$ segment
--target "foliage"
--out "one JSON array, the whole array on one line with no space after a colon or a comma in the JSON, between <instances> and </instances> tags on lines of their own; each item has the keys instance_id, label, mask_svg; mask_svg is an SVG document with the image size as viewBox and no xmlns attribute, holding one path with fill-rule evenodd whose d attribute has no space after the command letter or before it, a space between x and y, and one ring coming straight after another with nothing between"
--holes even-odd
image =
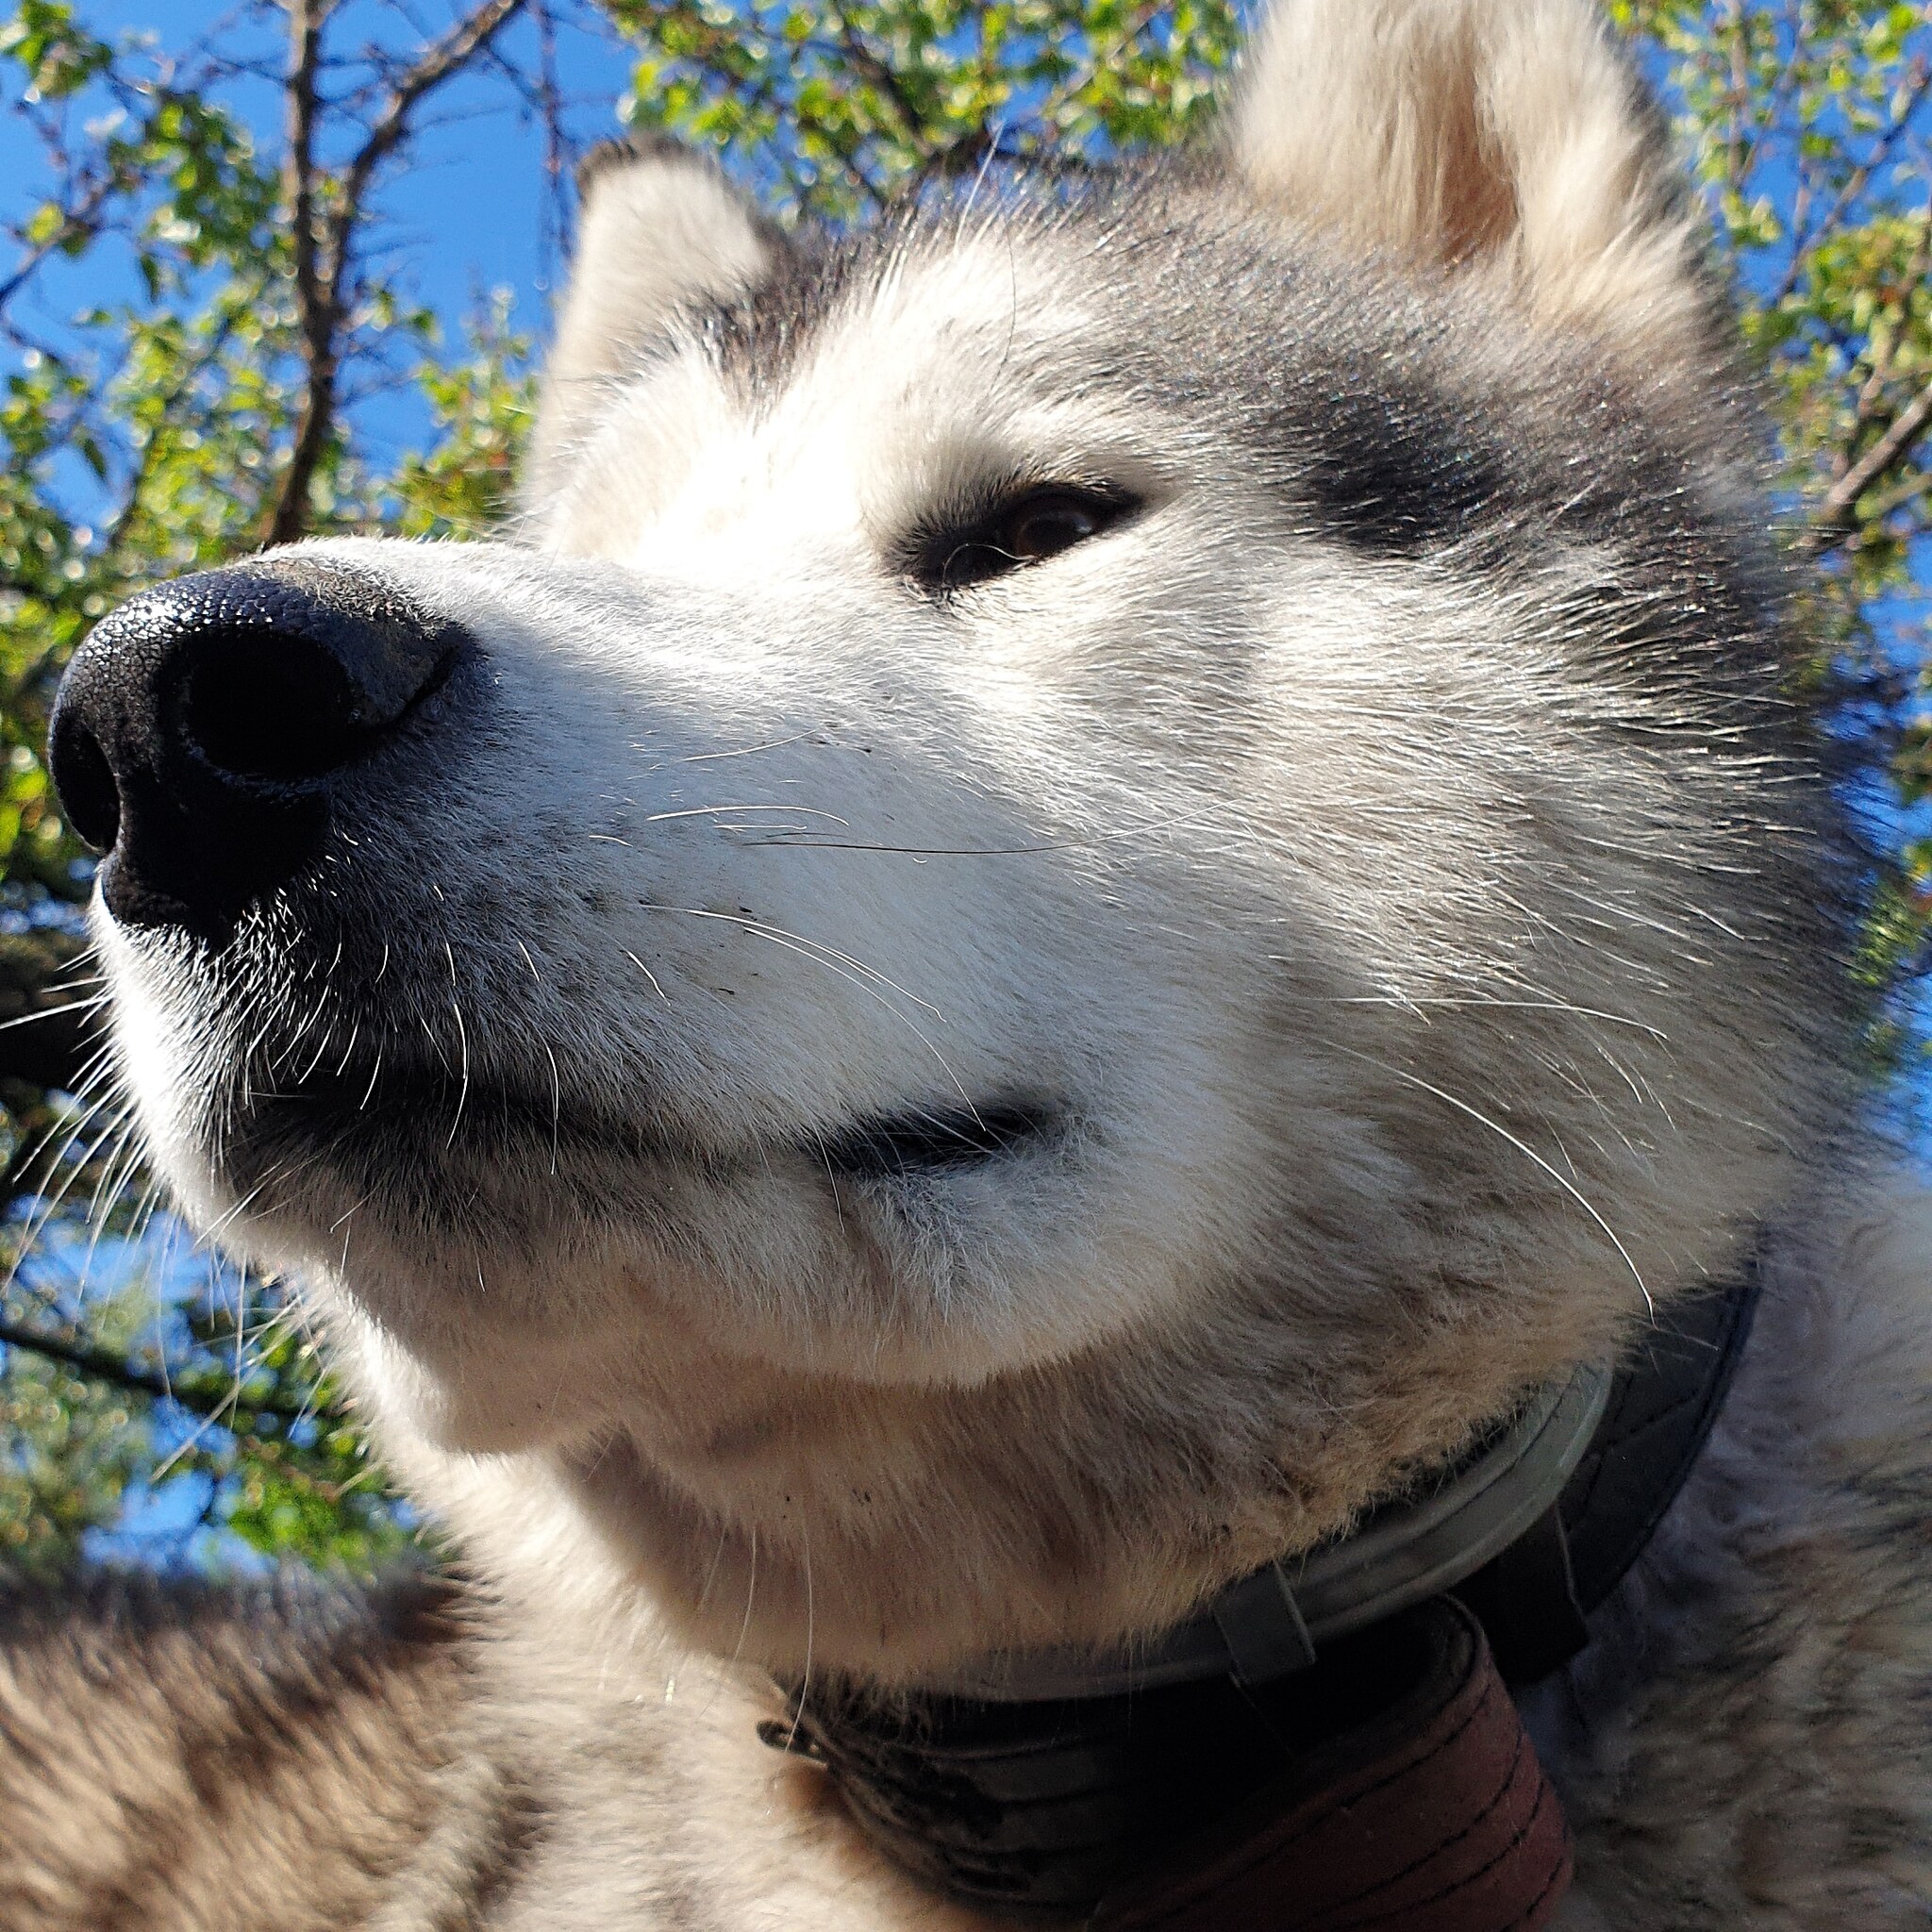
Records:
<instances>
[{"instance_id":1,"label":"foliage","mask_svg":"<svg viewBox=\"0 0 1932 1932\"><path fill-rule=\"evenodd\" d=\"M1875 716L1904 728L1895 761L1900 805L1908 809L1932 795L1932 736L1913 694L1928 661L1925 543L1932 525L1932 24L1924 6L1832 0L1614 0L1612 16L1659 49L1682 108L1680 121L1721 249L1731 262L1746 341L1769 375L1785 475L1821 570L1811 575L1818 636L1843 671L1862 679ZM1892 980L1922 953L1932 918L1932 844L1907 818L1897 874L1880 885L1858 969L1874 985Z\"/></svg>"},{"instance_id":2,"label":"foliage","mask_svg":"<svg viewBox=\"0 0 1932 1932\"><path fill-rule=\"evenodd\" d=\"M0 1014L54 1013L41 1033L0 1033L0 1132L14 1273L0 1301L0 1556L33 1568L58 1563L149 1498L158 1469L172 1487L172 1541L185 1548L369 1562L404 1535L404 1524L307 1347L288 1331L276 1291L211 1269L192 1291L169 1278L148 1244L126 1241L118 1147L88 1124L92 1044L58 1011L79 1001L77 910L91 885L87 857L60 819L41 758L57 673L93 620L143 584L246 554L271 536L391 527L423 535L476 534L505 508L516 438L530 405L528 349L499 301L467 325L463 356L443 355L444 321L410 300L400 275L369 244L381 153L356 173L408 90L451 45L447 36L398 57L355 54L348 80L315 88L306 195L318 239L306 268L291 204L298 182L288 151L262 157L255 131L219 96L248 50L220 38L164 52L142 35L111 43L90 31L65 0L26 0L0 28L0 70L42 156L38 179L7 213L17 258L0 284L0 335L11 352L0 418ZM384 467L356 432L356 403L408 383L420 389L436 441ZM37 285L64 263L85 267L86 302L49 326L23 317ZM47 1291L49 1261L84 1233L79 1248L115 1286ZM62 1206L37 1210L35 1189L107 1201L105 1226ZM72 1036L65 1067L44 1050L52 1028ZM318 414L318 365L331 370L330 408ZM31 1154L66 1143L43 1177ZM315 441L306 474L294 475L304 434Z\"/></svg>"},{"instance_id":3,"label":"foliage","mask_svg":"<svg viewBox=\"0 0 1932 1932\"><path fill-rule=\"evenodd\" d=\"M1231 0L469 0L431 31L394 0L260 0L182 43L96 32L71 0L0 0L0 86L33 162L0 197L12 258L0 273L0 1241L12 1270L0 1300L0 1562L45 1571L83 1552L373 1563L410 1533L275 1283L249 1282L173 1244L132 1196L112 1108L92 1124L79 925L89 865L53 801L40 757L53 680L92 621L143 584L303 534L383 528L426 537L478 535L503 515L532 397L531 347L501 297L463 318L421 300L387 208L438 105L464 86L541 122L558 230L570 155L621 119L710 149L781 218L852 223L931 184L1030 155L1074 169L1201 133L1244 11ZM1926 141L1932 36L1920 7L1841 0L1607 0L1669 90L1773 395L1788 487L1823 573L1817 617L1825 653L1866 686L1873 716L1905 723L1899 813L1932 792L1932 740L1913 695L1929 646L1920 594L1932 508L1932 216ZM1932 846L1898 817L1904 862L1874 908L1859 969L1880 983L1923 948L1932 903ZM598 75L583 107L558 82L558 35L572 35ZM429 430L420 451L391 452L381 425L410 410Z\"/></svg>"},{"instance_id":4,"label":"foliage","mask_svg":"<svg viewBox=\"0 0 1932 1932\"><path fill-rule=\"evenodd\" d=\"M1222 0L1147 6L1121 0L1005 0L990 6L953 0L820 6L614 0L612 15L643 50L624 111L626 119L721 151L780 212L841 221L876 209L893 195L945 175L972 174L997 157L1050 156L1061 166L1093 162L1124 149L1173 144L1200 129L1212 108L1218 78L1239 44L1238 8Z\"/></svg>"},{"instance_id":5,"label":"foliage","mask_svg":"<svg viewBox=\"0 0 1932 1932\"><path fill-rule=\"evenodd\" d=\"M465 339L469 353L460 362L425 364L417 376L438 438L430 450L405 456L384 491L385 525L393 534L415 538L480 538L503 523L512 508L515 457L536 399L529 340L510 327L508 297L500 291L488 311L466 325Z\"/></svg>"},{"instance_id":6,"label":"foliage","mask_svg":"<svg viewBox=\"0 0 1932 1932\"><path fill-rule=\"evenodd\" d=\"M40 1202L8 1232L21 1260L0 1300L0 1339L11 1344L0 1385L0 1560L42 1574L128 1540L101 1535L115 1520L143 1522L142 1553L236 1561L246 1554L368 1569L404 1544L412 1521L387 1490L290 1305L276 1287L247 1281L204 1257L179 1257L171 1237L148 1242L105 1188L102 1210L79 1223L59 1223Z\"/></svg>"}]
</instances>

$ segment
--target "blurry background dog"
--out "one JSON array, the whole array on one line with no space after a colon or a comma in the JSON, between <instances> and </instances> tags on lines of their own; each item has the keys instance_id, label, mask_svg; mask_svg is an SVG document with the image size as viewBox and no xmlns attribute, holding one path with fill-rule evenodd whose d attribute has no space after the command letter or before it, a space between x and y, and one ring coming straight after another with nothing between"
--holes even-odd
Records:
<instances>
[{"instance_id":1,"label":"blurry background dog","mask_svg":"<svg viewBox=\"0 0 1932 1932\"><path fill-rule=\"evenodd\" d=\"M1095 175L986 175L856 238L779 235L697 159L645 146L598 158L514 544L323 543L152 592L103 625L68 673L54 755L71 816L106 851L96 913L121 1065L159 1171L228 1250L299 1277L408 1487L454 1527L477 1588L68 1606L19 1624L0 1707L8 1926L938 1926L981 1923L881 1861L804 1764L763 1749L764 1676L914 1690L991 1655L1152 1638L1257 1565L1319 1545L1578 1366L1643 1348L1647 1324L1754 1257L1764 1296L1726 1407L1686 1488L1573 1662L1522 1701L1579 1839L1567 1923L1641 1926L1921 1925L1932 1894L1925 1215L1880 1176L1852 1126L1842 841L1812 725L1796 701L1752 406L1654 112L1583 0L1281 0L1212 152Z\"/></svg>"}]
</instances>

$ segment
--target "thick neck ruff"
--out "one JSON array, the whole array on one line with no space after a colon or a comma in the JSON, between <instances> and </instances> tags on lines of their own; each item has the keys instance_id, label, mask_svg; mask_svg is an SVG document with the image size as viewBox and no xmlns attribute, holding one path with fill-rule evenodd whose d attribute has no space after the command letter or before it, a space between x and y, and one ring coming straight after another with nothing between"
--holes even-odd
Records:
<instances>
[{"instance_id":1,"label":"thick neck ruff","mask_svg":"<svg viewBox=\"0 0 1932 1932\"><path fill-rule=\"evenodd\" d=\"M1195 1617L1143 1646L1109 1656L1057 1649L990 1657L914 1693L883 1700L858 1689L788 1686L791 1721L764 1727L767 1741L822 1761L858 1823L888 1855L944 1893L995 1915L1087 1923L1115 1932L1243 1927L1252 1932L1532 1932L1553 1913L1570 1876L1567 1829L1505 1687L1542 1678L1583 1647L1586 1621L1634 1562L1690 1474L1724 1397L1749 1331L1760 1283L1754 1258L1727 1288L1669 1305L1618 1370L1587 1369L1525 1403L1425 1489L1416 1486L1368 1514L1350 1536L1234 1582Z\"/></svg>"}]
</instances>

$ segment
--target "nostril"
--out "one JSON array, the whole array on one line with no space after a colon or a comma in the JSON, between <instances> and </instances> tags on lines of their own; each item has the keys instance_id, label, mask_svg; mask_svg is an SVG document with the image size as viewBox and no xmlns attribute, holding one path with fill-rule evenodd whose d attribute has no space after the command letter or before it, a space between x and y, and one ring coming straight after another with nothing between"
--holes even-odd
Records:
<instances>
[{"instance_id":1,"label":"nostril","mask_svg":"<svg viewBox=\"0 0 1932 1932\"><path fill-rule=\"evenodd\" d=\"M94 734L72 713L57 718L49 745L51 774L70 824L87 844L102 853L111 849L118 839L121 815L119 791L109 762Z\"/></svg>"},{"instance_id":2,"label":"nostril","mask_svg":"<svg viewBox=\"0 0 1932 1932\"><path fill-rule=\"evenodd\" d=\"M265 638L259 630L211 630L194 640L176 699L175 725L182 741L219 772L241 778L287 783L320 778L350 760L377 731L366 717L362 692L340 659L325 644L294 634Z\"/></svg>"},{"instance_id":3,"label":"nostril","mask_svg":"<svg viewBox=\"0 0 1932 1932\"><path fill-rule=\"evenodd\" d=\"M143 591L100 623L74 656L56 698L52 737L54 776L77 832L108 854L99 874L103 902L123 924L180 926L217 942L244 910L320 859L340 799L330 779L389 751L391 772L408 770L403 734L474 651L459 626L421 609L382 575L339 559L294 554L187 578ZM436 740L435 720L408 741L419 750Z\"/></svg>"}]
</instances>

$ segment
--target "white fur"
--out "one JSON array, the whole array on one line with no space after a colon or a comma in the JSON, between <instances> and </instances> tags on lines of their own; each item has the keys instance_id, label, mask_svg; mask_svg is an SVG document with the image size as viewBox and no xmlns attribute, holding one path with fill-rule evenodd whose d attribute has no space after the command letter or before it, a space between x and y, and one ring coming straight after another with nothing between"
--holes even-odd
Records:
<instances>
[{"instance_id":1,"label":"white fur","mask_svg":"<svg viewBox=\"0 0 1932 1932\"><path fill-rule=\"evenodd\" d=\"M576 271L558 316L546 371L545 402L524 477L525 492L534 496L556 486L575 440L602 420L610 397L621 389L628 358L678 306L705 297L721 298L753 286L769 267L770 250L757 225L717 172L694 157L667 153L641 166L608 159L585 180L576 247Z\"/></svg>"}]
</instances>

